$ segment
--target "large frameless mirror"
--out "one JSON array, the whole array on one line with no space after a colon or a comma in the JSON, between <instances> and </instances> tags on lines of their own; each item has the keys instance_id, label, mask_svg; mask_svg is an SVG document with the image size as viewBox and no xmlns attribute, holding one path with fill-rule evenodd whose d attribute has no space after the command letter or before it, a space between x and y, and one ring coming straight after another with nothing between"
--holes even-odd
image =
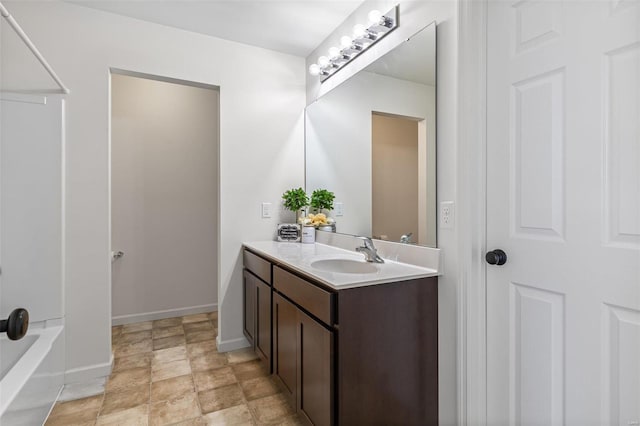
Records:
<instances>
[{"instance_id":1,"label":"large frameless mirror","mask_svg":"<svg viewBox=\"0 0 640 426\"><path fill-rule=\"evenodd\" d=\"M378 239L436 247L436 24L431 23L406 41L308 106L306 110L306 188L309 193L317 189L326 189L335 193L334 209L330 214L335 221L336 232L370 237Z\"/></svg>"}]
</instances>

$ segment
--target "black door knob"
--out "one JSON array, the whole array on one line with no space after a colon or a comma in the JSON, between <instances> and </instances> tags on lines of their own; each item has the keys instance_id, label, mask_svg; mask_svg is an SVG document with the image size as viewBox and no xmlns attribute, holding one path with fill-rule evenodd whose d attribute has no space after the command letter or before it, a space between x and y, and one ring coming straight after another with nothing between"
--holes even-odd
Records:
<instances>
[{"instance_id":1,"label":"black door knob","mask_svg":"<svg viewBox=\"0 0 640 426\"><path fill-rule=\"evenodd\" d=\"M5 332L10 340L19 340L26 334L29 323L29 315L26 309L18 308L11 312L7 320L0 320L0 333Z\"/></svg>"},{"instance_id":2,"label":"black door knob","mask_svg":"<svg viewBox=\"0 0 640 426\"><path fill-rule=\"evenodd\" d=\"M500 249L496 249L491 251L487 252L485 258L487 262L488 263L492 265L501 265L505 264L507 260L507 256L505 252Z\"/></svg>"}]
</instances>

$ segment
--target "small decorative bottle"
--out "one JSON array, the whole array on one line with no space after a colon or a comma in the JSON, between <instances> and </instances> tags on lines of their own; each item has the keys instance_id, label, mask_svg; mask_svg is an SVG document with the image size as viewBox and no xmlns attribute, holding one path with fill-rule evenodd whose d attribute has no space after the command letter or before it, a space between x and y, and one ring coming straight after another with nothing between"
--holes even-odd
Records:
<instances>
[{"instance_id":1,"label":"small decorative bottle","mask_svg":"<svg viewBox=\"0 0 640 426\"><path fill-rule=\"evenodd\" d=\"M313 226L308 226L306 225L302 227L302 235L301 239L302 243L315 243L315 227Z\"/></svg>"}]
</instances>

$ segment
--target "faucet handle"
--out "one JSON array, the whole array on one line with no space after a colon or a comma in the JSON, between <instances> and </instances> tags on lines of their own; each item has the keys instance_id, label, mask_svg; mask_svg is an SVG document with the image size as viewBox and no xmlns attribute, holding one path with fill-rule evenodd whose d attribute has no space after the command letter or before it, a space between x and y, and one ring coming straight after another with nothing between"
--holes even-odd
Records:
<instances>
[{"instance_id":1,"label":"faucet handle","mask_svg":"<svg viewBox=\"0 0 640 426\"><path fill-rule=\"evenodd\" d=\"M412 231L408 233L401 236L400 241L402 243L407 243L411 242Z\"/></svg>"},{"instance_id":2,"label":"faucet handle","mask_svg":"<svg viewBox=\"0 0 640 426\"><path fill-rule=\"evenodd\" d=\"M359 236L355 238L357 238L363 241L363 246L368 248L371 249L375 250L375 247L373 242L371 238L369 237Z\"/></svg>"},{"instance_id":3,"label":"faucet handle","mask_svg":"<svg viewBox=\"0 0 640 426\"><path fill-rule=\"evenodd\" d=\"M367 262L384 263L384 260L377 254L377 250L375 247L372 239L368 237L362 237L358 236L357 238L363 241L363 246L356 247L355 251L359 252L364 253Z\"/></svg>"}]
</instances>

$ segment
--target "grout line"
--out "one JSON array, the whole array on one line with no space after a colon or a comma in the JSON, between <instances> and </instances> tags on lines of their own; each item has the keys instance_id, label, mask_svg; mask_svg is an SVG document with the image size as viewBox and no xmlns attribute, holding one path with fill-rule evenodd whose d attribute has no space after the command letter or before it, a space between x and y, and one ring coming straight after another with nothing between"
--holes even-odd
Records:
<instances>
[{"instance_id":1,"label":"grout line","mask_svg":"<svg viewBox=\"0 0 640 426\"><path fill-rule=\"evenodd\" d=\"M185 351L189 364L191 374L191 378L195 395L197 405L200 413L200 415L201 419L204 415L200 401L198 388L194 374L194 371L191 362L191 358L189 355L186 340L186 336L185 338ZM184 331L184 326L183 329ZM186 334L186 329L185 332Z\"/></svg>"},{"instance_id":2,"label":"grout line","mask_svg":"<svg viewBox=\"0 0 640 426\"><path fill-rule=\"evenodd\" d=\"M153 327L152 329L152 347L151 356L149 362L149 395L147 403L147 424L150 425L151 423L151 415L152 411L151 398L152 381L152 377L153 351Z\"/></svg>"}]
</instances>

